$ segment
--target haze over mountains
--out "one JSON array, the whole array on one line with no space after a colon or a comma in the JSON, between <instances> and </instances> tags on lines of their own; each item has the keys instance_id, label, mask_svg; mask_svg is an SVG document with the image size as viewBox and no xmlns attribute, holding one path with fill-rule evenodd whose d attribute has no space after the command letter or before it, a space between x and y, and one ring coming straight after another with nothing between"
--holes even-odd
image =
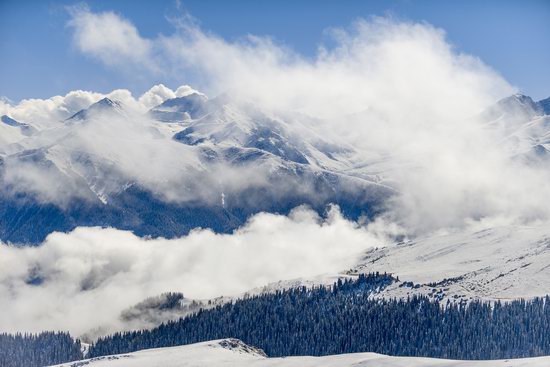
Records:
<instances>
[{"instance_id":1,"label":"haze over mountains","mask_svg":"<svg viewBox=\"0 0 550 367\"><path fill-rule=\"evenodd\" d=\"M105 97L62 120L22 122L3 114L2 174L3 190L1 233L4 241L37 244L53 231L68 231L80 225L112 227L131 230L140 235L172 237L181 235L196 227L206 227L225 232L242 225L249 215L262 211L284 213L301 204L307 204L322 213L329 203L338 204L346 216L355 220L362 216L372 216L383 211L384 202L399 190L402 183L395 181L395 172L411 158L376 149L355 148L344 139L323 133L323 121L300 114L270 114L248 104L236 103L224 95L210 100L203 94L194 92L184 96L166 99L145 113L140 113L128 103ZM479 129L499 139L510 159L529 167L546 165L548 149L548 100L536 102L525 96L517 95L502 100L474 118L481 119ZM165 89L161 84L147 93ZM364 118L378 118L367 114ZM62 116L62 110L53 113ZM33 226L39 220L42 226Z\"/></svg>"}]
</instances>

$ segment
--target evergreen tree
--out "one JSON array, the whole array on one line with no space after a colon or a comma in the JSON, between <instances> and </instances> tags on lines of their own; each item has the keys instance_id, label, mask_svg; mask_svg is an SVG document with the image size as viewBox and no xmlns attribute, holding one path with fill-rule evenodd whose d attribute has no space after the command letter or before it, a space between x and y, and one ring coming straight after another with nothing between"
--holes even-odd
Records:
<instances>
[{"instance_id":1,"label":"evergreen tree","mask_svg":"<svg viewBox=\"0 0 550 367\"><path fill-rule=\"evenodd\" d=\"M8 334L4 333L0 334L0 366L5 367L36 367L52 365L82 359L82 355L80 341L72 339L68 333L58 332L43 332L39 334Z\"/></svg>"},{"instance_id":2,"label":"evergreen tree","mask_svg":"<svg viewBox=\"0 0 550 367\"><path fill-rule=\"evenodd\" d=\"M392 355L433 357L463 359L495 359L537 356L550 354L550 320L549 297L537 298L530 301L520 300L503 304L498 302L493 305L475 300L467 305L448 303L444 305L425 296L414 296L407 299L372 299L373 294L396 280L387 274L359 275L358 280L339 280L331 288L317 287L310 289L303 287L259 295L198 312L188 317L164 324L152 330L117 333L99 340L90 348L90 357L129 352L142 349L172 346L230 337L238 338L249 344L260 347L270 356L323 355L358 352L374 352Z\"/></svg>"}]
</instances>

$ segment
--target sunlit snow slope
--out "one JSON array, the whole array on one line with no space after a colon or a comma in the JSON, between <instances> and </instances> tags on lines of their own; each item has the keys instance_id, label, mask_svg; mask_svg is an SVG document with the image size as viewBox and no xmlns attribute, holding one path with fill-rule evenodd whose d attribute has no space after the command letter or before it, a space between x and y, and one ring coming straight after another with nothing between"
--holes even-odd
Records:
<instances>
[{"instance_id":1,"label":"sunlit snow slope","mask_svg":"<svg viewBox=\"0 0 550 367\"><path fill-rule=\"evenodd\" d=\"M402 282L393 285L384 291L386 296L405 296L410 293L422 293L441 299L448 297L466 299L476 298L491 299L504 299L541 296L550 293L550 232L547 222L528 225L505 225L473 226L468 229L448 231L404 241L398 244L368 251L355 270L361 272L386 271L398 276ZM406 280L416 284L407 286Z\"/></svg>"},{"instance_id":2,"label":"sunlit snow slope","mask_svg":"<svg viewBox=\"0 0 550 367\"><path fill-rule=\"evenodd\" d=\"M145 350L129 354L101 357L96 359L74 362L62 365L68 367L152 367L156 366L169 367L227 367L231 366L256 367L262 366L271 367L394 367L418 367L422 366L445 367L541 367L550 365L550 357L484 361L460 361L428 358L406 357L394 357L371 353L363 353L347 354L319 357L299 357L269 358L264 355L262 351L247 345L235 339L226 339L176 347Z\"/></svg>"}]
</instances>

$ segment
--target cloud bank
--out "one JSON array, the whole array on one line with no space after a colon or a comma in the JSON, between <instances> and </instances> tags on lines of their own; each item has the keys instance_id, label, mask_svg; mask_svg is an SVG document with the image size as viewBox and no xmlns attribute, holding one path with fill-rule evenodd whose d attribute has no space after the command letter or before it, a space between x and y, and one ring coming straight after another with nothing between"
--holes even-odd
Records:
<instances>
[{"instance_id":1,"label":"cloud bank","mask_svg":"<svg viewBox=\"0 0 550 367\"><path fill-rule=\"evenodd\" d=\"M251 218L248 223L232 234L216 234L209 230L195 230L187 236L175 240L139 238L129 232L112 229L90 228L79 228L69 233L53 233L40 247L26 247L0 246L0 308L0 323L2 331L60 329L68 329L76 336L100 327L106 332L126 327L119 318L122 311L148 297L169 291L180 291L188 298L208 298L223 295L233 296L274 281L341 271L353 265L364 248L385 245L387 240L375 225L366 228L342 218L337 207L331 208L324 219L308 208L298 207L287 216L261 213Z\"/></svg>"},{"instance_id":2,"label":"cloud bank","mask_svg":"<svg viewBox=\"0 0 550 367\"><path fill-rule=\"evenodd\" d=\"M435 114L454 115L458 118L470 116L498 98L510 95L514 91L498 74L475 57L458 52L446 41L444 32L428 24L409 23L386 18L375 18L357 21L348 29L331 29L328 43L319 45L318 54L313 59L304 57L267 37L249 36L230 42L203 30L187 15L171 19L175 29L173 35L161 35L150 39L140 36L138 31L126 18L111 12L95 13L84 6L73 10L70 24L74 31L74 44L82 52L112 66L106 59L114 59L120 68L132 61L147 69L150 62L155 62L155 68L171 74L184 73L199 75L203 83L200 87L216 94L230 92L236 99L249 101L284 110L297 110L319 117L341 117L342 113L352 113L362 111L371 106L381 109L400 103L407 117L418 115L425 118ZM152 45L148 52L141 52L137 55L127 52L128 46L138 43ZM111 37L97 37L102 32L108 32ZM101 38L101 45L89 39ZM125 47L115 47L122 42Z\"/></svg>"}]
</instances>

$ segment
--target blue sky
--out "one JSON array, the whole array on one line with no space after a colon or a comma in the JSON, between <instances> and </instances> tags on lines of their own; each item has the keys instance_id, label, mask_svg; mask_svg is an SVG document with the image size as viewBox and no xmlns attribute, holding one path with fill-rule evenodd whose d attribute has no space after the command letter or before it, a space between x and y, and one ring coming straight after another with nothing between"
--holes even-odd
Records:
<instances>
[{"instance_id":1,"label":"blue sky","mask_svg":"<svg viewBox=\"0 0 550 367\"><path fill-rule=\"evenodd\" d=\"M367 18L374 15L390 15L399 19L426 22L446 30L449 41L458 49L477 56L499 72L522 92L539 99L550 96L550 1L523 0L475 1L416 1L412 0L378 1L261 1L245 0L235 1L181 0L182 7L198 20L202 28L229 40L248 34L267 35L306 56L314 56L320 42L326 39L325 30L330 27L345 27L358 18ZM77 89L105 92L118 88L126 88L138 95L159 81L173 87L186 82L185 76L178 80L128 75L107 67L96 60L79 52L72 44L72 29L66 25L70 17L66 8L76 2L64 1L0 0L0 95L15 101L25 98L43 98ZM166 18L179 13L175 1L90 0L86 2L94 13L111 10L131 21L143 37L155 37L160 34L170 35L174 30Z\"/></svg>"}]
</instances>

